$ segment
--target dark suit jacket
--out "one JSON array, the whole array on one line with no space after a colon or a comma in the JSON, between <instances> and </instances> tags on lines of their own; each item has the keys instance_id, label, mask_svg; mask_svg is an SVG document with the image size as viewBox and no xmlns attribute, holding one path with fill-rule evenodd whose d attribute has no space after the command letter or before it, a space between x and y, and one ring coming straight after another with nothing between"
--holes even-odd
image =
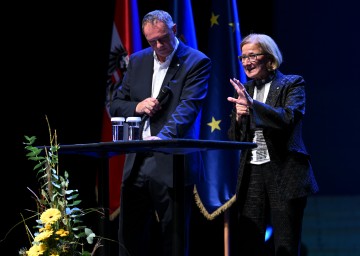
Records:
<instances>
[{"instance_id":1,"label":"dark suit jacket","mask_svg":"<svg viewBox=\"0 0 360 256\"><path fill-rule=\"evenodd\" d=\"M271 161L275 165L274 179L279 190L280 195L282 199L290 199L309 195L318 192L318 186L314 176L310 161L310 157L303 142L302 133L302 121L305 114L305 81L301 76L293 75L284 75L280 71L276 71L275 77L271 84L268 96L265 104L255 100L248 116L243 116L241 124L237 124L235 109L232 114L231 127L229 130L229 137L234 140L251 142L253 138L255 128L259 127L263 129L264 137L268 148ZM237 192L240 189L243 177L244 165L249 159L251 152L244 151L241 156L237 187ZM254 81L249 81L244 85L251 97L253 97L255 85Z\"/></svg>"},{"instance_id":2,"label":"dark suit jacket","mask_svg":"<svg viewBox=\"0 0 360 256\"><path fill-rule=\"evenodd\" d=\"M204 100L207 94L208 86L208 81L211 69L211 60L203 53L187 46L180 41L177 49L173 57L161 87L169 85L171 89L171 93L165 98L160 111L150 118L151 130L151 134L164 139L180 138L193 139L199 139L199 119ZM146 98L151 96L152 85L153 65L154 60L153 51L150 47L133 54L130 57L128 68L122 83L119 89L115 94L110 107L110 112L111 116L122 116L126 117L135 115L135 109L137 104ZM154 178L170 187L173 185L173 173L172 156L164 154L156 153L154 155L157 166L151 172ZM203 178L204 172L200 152L185 156L185 177L188 184L196 182ZM128 154L125 161L123 181L128 177L134 164L135 154Z\"/></svg>"}]
</instances>

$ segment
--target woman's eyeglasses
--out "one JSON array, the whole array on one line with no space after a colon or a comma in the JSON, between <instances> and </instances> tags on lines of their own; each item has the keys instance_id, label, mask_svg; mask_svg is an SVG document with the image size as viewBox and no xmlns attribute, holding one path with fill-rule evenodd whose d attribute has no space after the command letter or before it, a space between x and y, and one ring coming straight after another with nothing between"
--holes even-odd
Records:
<instances>
[{"instance_id":1,"label":"woman's eyeglasses","mask_svg":"<svg viewBox=\"0 0 360 256\"><path fill-rule=\"evenodd\" d=\"M242 55L238 56L238 58L243 64L246 60L247 59L251 62L253 62L257 60L257 56L266 55L265 53L260 53L256 54Z\"/></svg>"}]
</instances>

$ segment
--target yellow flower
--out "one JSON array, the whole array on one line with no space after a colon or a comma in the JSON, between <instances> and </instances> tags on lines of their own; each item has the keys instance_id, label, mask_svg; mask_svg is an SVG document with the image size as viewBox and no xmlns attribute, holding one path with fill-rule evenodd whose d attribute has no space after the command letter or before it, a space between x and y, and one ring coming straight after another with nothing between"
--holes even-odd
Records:
<instances>
[{"instance_id":1,"label":"yellow flower","mask_svg":"<svg viewBox=\"0 0 360 256\"><path fill-rule=\"evenodd\" d=\"M49 256L59 256L60 254L58 252L54 251L52 251Z\"/></svg>"},{"instance_id":2,"label":"yellow flower","mask_svg":"<svg viewBox=\"0 0 360 256\"><path fill-rule=\"evenodd\" d=\"M52 224L54 223L61 218L61 213L58 209L54 208L50 208L41 214L40 220L44 223L47 224Z\"/></svg>"},{"instance_id":3,"label":"yellow flower","mask_svg":"<svg viewBox=\"0 0 360 256\"><path fill-rule=\"evenodd\" d=\"M50 237L53 233L53 232L54 231L50 230L51 231L47 230L43 232L38 234L34 239L35 242L39 242L45 240Z\"/></svg>"},{"instance_id":4,"label":"yellow flower","mask_svg":"<svg viewBox=\"0 0 360 256\"><path fill-rule=\"evenodd\" d=\"M30 256L36 256L43 255L43 253L47 250L46 245L45 245L41 243L39 244L34 244L29 250L28 252L27 250L27 255Z\"/></svg>"},{"instance_id":5,"label":"yellow flower","mask_svg":"<svg viewBox=\"0 0 360 256\"><path fill-rule=\"evenodd\" d=\"M39 229L39 232L42 232L46 230L52 230L51 225L52 224L45 224L45 227Z\"/></svg>"},{"instance_id":6,"label":"yellow flower","mask_svg":"<svg viewBox=\"0 0 360 256\"><path fill-rule=\"evenodd\" d=\"M60 230L56 231L56 234L62 236L60 237L68 236L69 235L69 231L67 231L63 229L58 229Z\"/></svg>"}]
</instances>

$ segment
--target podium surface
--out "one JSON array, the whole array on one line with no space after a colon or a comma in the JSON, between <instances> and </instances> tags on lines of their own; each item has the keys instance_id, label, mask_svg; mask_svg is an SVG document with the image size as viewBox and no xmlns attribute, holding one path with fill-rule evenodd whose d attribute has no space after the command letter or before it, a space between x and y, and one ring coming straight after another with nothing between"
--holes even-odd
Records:
<instances>
[{"instance_id":1,"label":"podium surface","mask_svg":"<svg viewBox=\"0 0 360 256\"><path fill-rule=\"evenodd\" d=\"M144 140L94 143L80 144L60 145L59 154L70 154L85 155L108 160L107 159L115 155L142 152L155 152L168 154L172 154L174 158L173 165L174 206L174 217L173 240L174 245L173 256L184 256L184 243L185 239L184 228L184 204L183 200L184 186L184 155L198 151L221 150L243 150L255 148L257 146L255 143L247 142L226 141L206 140L182 139L173 139L169 140ZM108 161L104 161L104 165L102 174L99 180L99 205L105 209L108 209L108 200L107 196L108 186ZM106 222L103 228L101 236L106 237ZM107 211L105 211L105 221L108 219ZM107 256L106 251L106 247L102 256Z\"/></svg>"},{"instance_id":2,"label":"podium surface","mask_svg":"<svg viewBox=\"0 0 360 256\"><path fill-rule=\"evenodd\" d=\"M240 150L254 148L256 147L256 143L246 142L224 141L210 140L178 139L173 139L169 140L141 140L129 141L105 142L82 144L60 145L59 153L78 154L87 155L95 157L109 157L120 154L143 152L158 152L172 154L186 154L198 151L217 150Z\"/></svg>"}]
</instances>

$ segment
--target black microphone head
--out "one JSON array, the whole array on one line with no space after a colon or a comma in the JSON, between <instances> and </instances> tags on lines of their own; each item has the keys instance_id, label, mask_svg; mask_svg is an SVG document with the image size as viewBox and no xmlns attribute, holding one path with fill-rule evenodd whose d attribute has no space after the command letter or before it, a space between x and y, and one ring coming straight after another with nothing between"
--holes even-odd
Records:
<instances>
[{"instance_id":1,"label":"black microphone head","mask_svg":"<svg viewBox=\"0 0 360 256\"><path fill-rule=\"evenodd\" d=\"M162 88L161 89L157 97L157 100L161 103L165 98L171 91L171 88L169 86L165 86Z\"/></svg>"},{"instance_id":2,"label":"black microphone head","mask_svg":"<svg viewBox=\"0 0 360 256\"><path fill-rule=\"evenodd\" d=\"M168 85L161 88L161 89L156 99L158 100L161 105L162 102L171 91L171 89ZM144 114L142 117L141 121L142 123L146 121L149 117L148 115Z\"/></svg>"}]
</instances>

